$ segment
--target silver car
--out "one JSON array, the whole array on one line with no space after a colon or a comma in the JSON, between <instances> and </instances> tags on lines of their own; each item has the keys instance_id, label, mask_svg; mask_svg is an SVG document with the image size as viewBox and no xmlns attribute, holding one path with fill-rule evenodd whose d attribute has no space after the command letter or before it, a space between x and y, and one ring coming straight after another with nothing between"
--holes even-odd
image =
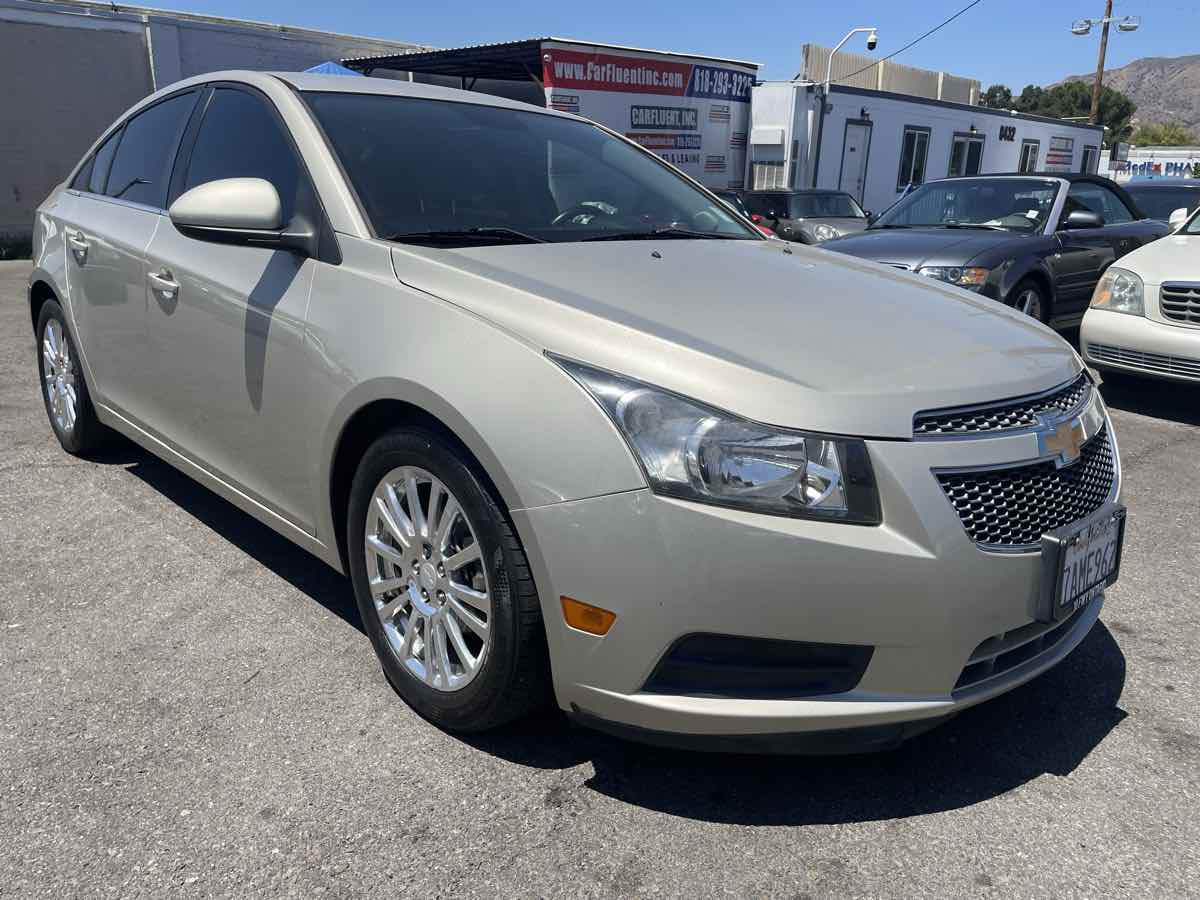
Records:
<instances>
[{"instance_id":1,"label":"silver car","mask_svg":"<svg viewBox=\"0 0 1200 900\"><path fill-rule=\"evenodd\" d=\"M421 714L444 728L471 731L501 724L551 699L580 722L640 739L702 747L835 750L881 748L1026 681L1059 661L1086 636L1117 573L1124 523L1116 442L1104 404L1075 352L1044 326L965 291L855 258L765 239L700 186L622 137L577 117L477 94L370 78L228 72L182 81L146 98L109 129L37 213L30 306L49 421L66 451L83 454L120 431L351 578L364 624L390 683Z\"/></svg>"}]
</instances>

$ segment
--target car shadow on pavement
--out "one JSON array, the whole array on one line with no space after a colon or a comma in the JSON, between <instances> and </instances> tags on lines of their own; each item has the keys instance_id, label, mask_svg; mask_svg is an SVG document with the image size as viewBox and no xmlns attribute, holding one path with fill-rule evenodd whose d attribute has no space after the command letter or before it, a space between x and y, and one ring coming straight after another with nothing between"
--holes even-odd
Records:
<instances>
[{"instance_id":1,"label":"car shadow on pavement","mask_svg":"<svg viewBox=\"0 0 1200 900\"><path fill-rule=\"evenodd\" d=\"M126 470L310 598L365 635L349 581L330 567L199 483L131 442L123 441L95 458L96 462L123 465Z\"/></svg>"},{"instance_id":2,"label":"car shadow on pavement","mask_svg":"<svg viewBox=\"0 0 1200 900\"><path fill-rule=\"evenodd\" d=\"M1191 384L1107 373L1102 375L1101 393L1106 403L1110 408L1190 425L1200 425L1200 386Z\"/></svg>"},{"instance_id":3,"label":"car shadow on pavement","mask_svg":"<svg viewBox=\"0 0 1200 900\"><path fill-rule=\"evenodd\" d=\"M1109 630L1099 622L1082 644L1057 667L1015 691L974 708L890 751L872 755L829 757L795 756L745 756L674 751L637 745L569 725L563 716L550 714L518 723L500 731L465 738L470 745L512 762L540 768L568 768L590 761L595 771L585 787L630 804L690 819L745 825L837 824L898 818L957 809L999 796L1043 775L1065 776L1072 772L1126 716L1119 703L1125 677L1125 658ZM547 795L548 804L562 797Z\"/></svg>"}]
</instances>

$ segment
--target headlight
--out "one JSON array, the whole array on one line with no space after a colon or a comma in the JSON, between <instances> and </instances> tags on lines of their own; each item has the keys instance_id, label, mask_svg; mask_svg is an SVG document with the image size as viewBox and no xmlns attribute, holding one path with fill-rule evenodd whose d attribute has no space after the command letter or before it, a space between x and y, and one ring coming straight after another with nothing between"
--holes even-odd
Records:
<instances>
[{"instance_id":1,"label":"headlight","mask_svg":"<svg viewBox=\"0 0 1200 900\"><path fill-rule=\"evenodd\" d=\"M1116 312L1138 315L1144 315L1144 285L1142 279L1133 272L1115 267L1110 267L1104 274L1095 288L1091 302L1091 307Z\"/></svg>"},{"instance_id":2,"label":"headlight","mask_svg":"<svg viewBox=\"0 0 1200 900\"><path fill-rule=\"evenodd\" d=\"M840 235L836 228L827 224L821 223L814 226L812 231L813 235L817 241L827 241L839 237Z\"/></svg>"},{"instance_id":3,"label":"headlight","mask_svg":"<svg viewBox=\"0 0 1200 900\"><path fill-rule=\"evenodd\" d=\"M980 267L959 267L927 266L919 269L919 274L969 289L977 289L985 284L989 273L988 269Z\"/></svg>"},{"instance_id":4,"label":"headlight","mask_svg":"<svg viewBox=\"0 0 1200 900\"><path fill-rule=\"evenodd\" d=\"M862 524L877 524L881 521L879 501L865 444L861 441L785 430L742 419L661 389L568 360L552 357L596 399L620 430L642 466L651 489L657 494L777 515L826 519Z\"/></svg>"}]
</instances>

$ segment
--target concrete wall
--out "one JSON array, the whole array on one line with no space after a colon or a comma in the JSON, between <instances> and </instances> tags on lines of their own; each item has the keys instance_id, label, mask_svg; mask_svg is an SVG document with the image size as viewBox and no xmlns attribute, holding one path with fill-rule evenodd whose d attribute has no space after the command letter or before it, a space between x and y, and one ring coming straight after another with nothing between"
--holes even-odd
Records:
<instances>
[{"instance_id":1,"label":"concrete wall","mask_svg":"<svg viewBox=\"0 0 1200 900\"><path fill-rule=\"evenodd\" d=\"M76 0L0 0L0 173L0 258L29 239L34 209L70 171L104 128L143 96L180 79L207 72L233 68L297 71L327 60L425 49L415 45L295 28Z\"/></svg>"}]
</instances>

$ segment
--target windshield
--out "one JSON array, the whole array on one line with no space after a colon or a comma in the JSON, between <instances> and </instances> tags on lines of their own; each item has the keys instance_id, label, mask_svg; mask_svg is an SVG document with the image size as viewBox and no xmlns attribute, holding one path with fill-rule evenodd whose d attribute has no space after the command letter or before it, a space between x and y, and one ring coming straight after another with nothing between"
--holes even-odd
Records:
<instances>
[{"instance_id":1,"label":"windshield","mask_svg":"<svg viewBox=\"0 0 1200 900\"><path fill-rule=\"evenodd\" d=\"M790 205L792 218L865 218L865 214L855 200L849 194L831 193L829 194L798 194L792 196Z\"/></svg>"},{"instance_id":2,"label":"windshield","mask_svg":"<svg viewBox=\"0 0 1200 900\"><path fill-rule=\"evenodd\" d=\"M549 115L475 104L382 95L314 92L304 95L337 154L378 236L388 240L439 246L633 239L654 235L691 238L759 239L758 235L742 223L718 200L711 198L649 154L587 123Z\"/></svg>"},{"instance_id":3,"label":"windshield","mask_svg":"<svg viewBox=\"0 0 1200 900\"><path fill-rule=\"evenodd\" d=\"M1200 204L1200 186L1190 187L1183 186L1175 187L1170 186L1152 187L1128 186L1127 191L1134 199L1138 207L1146 217L1167 221L1172 212L1180 208L1187 208L1189 213L1195 211Z\"/></svg>"},{"instance_id":4,"label":"windshield","mask_svg":"<svg viewBox=\"0 0 1200 900\"><path fill-rule=\"evenodd\" d=\"M872 228L937 227L971 227L1000 229L1029 233L1041 230L1049 215L1060 185L1052 180L1003 178L979 179L962 178L925 184L900 200L880 217Z\"/></svg>"}]
</instances>

